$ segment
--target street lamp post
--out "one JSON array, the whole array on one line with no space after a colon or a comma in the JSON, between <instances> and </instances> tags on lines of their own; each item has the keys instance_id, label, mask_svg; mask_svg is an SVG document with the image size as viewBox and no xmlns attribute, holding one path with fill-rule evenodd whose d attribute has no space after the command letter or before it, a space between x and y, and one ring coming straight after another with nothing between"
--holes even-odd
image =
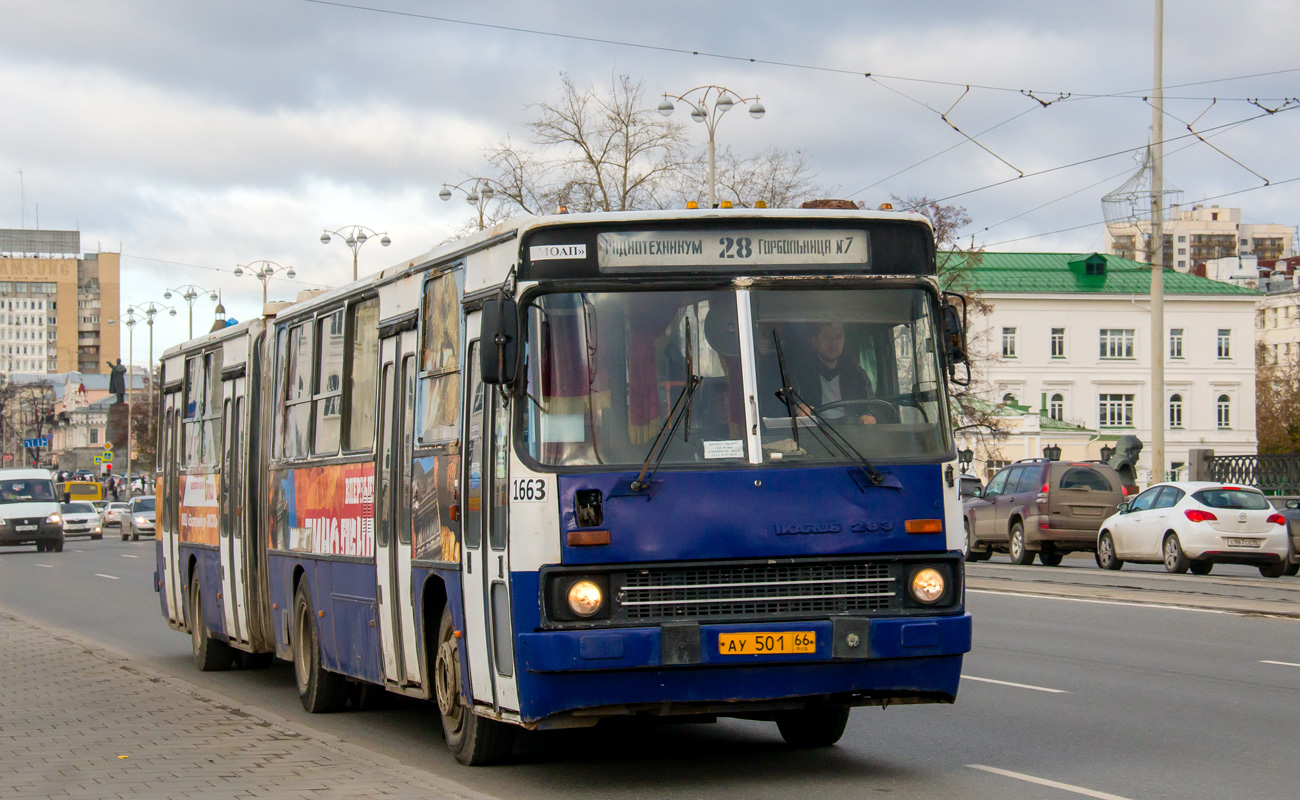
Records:
<instances>
[{"instance_id":1,"label":"street lamp post","mask_svg":"<svg viewBox=\"0 0 1300 800\"><path fill-rule=\"evenodd\" d=\"M297 275L292 266L285 267L275 262L263 259L236 266L234 270L234 275L239 276L247 275L256 279L261 282L263 289L263 305L267 304L267 285L273 274L283 271L286 278L292 279Z\"/></svg>"},{"instance_id":2,"label":"street lamp post","mask_svg":"<svg viewBox=\"0 0 1300 800\"><path fill-rule=\"evenodd\" d=\"M179 287L169 288L163 294L164 299L171 299L173 292L180 293L181 298L187 303L189 311L189 338L193 339L193 306L196 299L203 293L208 293L209 299L214 302L218 301L217 292L192 284L185 284Z\"/></svg>"},{"instance_id":3,"label":"street lamp post","mask_svg":"<svg viewBox=\"0 0 1300 800\"><path fill-rule=\"evenodd\" d=\"M442 201L448 201L453 197L453 189L462 192L465 196L466 202L475 207L478 213L478 229L482 231L485 227L485 211L486 205L498 191L492 187L492 183L502 184L491 179L476 176L463 180L456 184L444 184L438 195ZM463 188L466 183L473 184L469 189Z\"/></svg>"},{"instance_id":4,"label":"street lamp post","mask_svg":"<svg viewBox=\"0 0 1300 800\"><path fill-rule=\"evenodd\" d=\"M664 99L658 106L659 113L666 117L673 115L674 106L670 98L686 103L691 108L690 115L693 121L704 123L708 131L709 209L716 206L715 130L721 118L738 103L752 102L748 109L749 115L756 120L764 117L765 109L757 96L735 98L736 93L724 87L715 85L704 85L689 90L681 95L664 94ZM698 93L698 100L687 99L692 95Z\"/></svg>"},{"instance_id":5,"label":"street lamp post","mask_svg":"<svg viewBox=\"0 0 1300 800\"><path fill-rule=\"evenodd\" d=\"M134 384L133 341L134 326L137 322L134 311L128 307L124 322L128 328L128 378L127 382L128 426L128 438L126 450L126 461L125 472L127 484L127 493L129 498L132 469L133 431L133 388Z\"/></svg>"},{"instance_id":6,"label":"street lamp post","mask_svg":"<svg viewBox=\"0 0 1300 800\"><path fill-rule=\"evenodd\" d=\"M353 256L353 281L358 279L358 251L367 241L376 236L381 237L379 240L382 246L386 247L391 244L391 240L386 233L377 232L370 228L358 225L344 226L337 230L325 230L320 237L321 244L329 244L332 240L331 236L338 236L351 249Z\"/></svg>"},{"instance_id":7,"label":"street lamp post","mask_svg":"<svg viewBox=\"0 0 1300 800\"><path fill-rule=\"evenodd\" d=\"M153 371L154 367L153 356L153 328L155 316L162 311L167 311L170 316L176 316L177 312L174 307L153 301L142 302L128 307L128 313L134 312L144 315L149 330L148 367L146 374L148 379L147 407L151 427L156 417L156 410L155 406L156 394L154 387Z\"/></svg>"}]
</instances>

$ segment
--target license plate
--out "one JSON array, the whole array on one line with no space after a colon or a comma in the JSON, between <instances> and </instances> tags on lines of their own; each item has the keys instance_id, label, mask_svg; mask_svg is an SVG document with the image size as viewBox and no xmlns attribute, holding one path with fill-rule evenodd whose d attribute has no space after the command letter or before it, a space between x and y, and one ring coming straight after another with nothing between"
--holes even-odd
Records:
<instances>
[{"instance_id":1,"label":"license plate","mask_svg":"<svg viewBox=\"0 0 1300 800\"><path fill-rule=\"evenodd\" d=\"M20 525L15 527L15 530L19 532L29 532L38 530L38 525Z\"/></svg>"},{"instance_id":2,"label":"license plate","mask_svg":"<svg viewBox=\"0 0 1300 800\"><path fill-rule=\"evenodd\" d=\"M729 633L719 634L719 654L724 655L749 655L814 653L816 644L815 631L786 631L781 632Z\"/></svg>"},{"instance_id":3,"label":"license plate","mask_svg":"<svg viewBox=\"0 0 1300 800\"><path fill-rule=\"evenodd\" d=\"M1239 547L1258 548L1262 546L1262 541L1257 539L1233 538L1227 538L1225 543L1229 546Z\"/></svg>"}]
</instances>

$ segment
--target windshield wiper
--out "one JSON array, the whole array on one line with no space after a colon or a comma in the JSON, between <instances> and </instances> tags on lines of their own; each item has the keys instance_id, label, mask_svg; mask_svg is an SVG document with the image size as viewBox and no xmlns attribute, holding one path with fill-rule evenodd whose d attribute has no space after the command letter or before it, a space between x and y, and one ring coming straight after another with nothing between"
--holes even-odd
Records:
<instances>
[{"instance_id":1,"label":"windshield wiper","mask_svg":"<svg viewBox=\"0 0 1300 800\"><path fill-rule=\"evenodd\" d=\"M640 491L649 487L651 479L665 456L671 440L683 418L689 419L689 411L695 392L702 380L701 376L694 373L690 324L688 319L685 324L685 357L686 381L672 408L652 442L650 449L638 475L631 484L631 491ZM659 452L657 459L654 455L657 448ZM683 435L688 437L689 427L688 421L688 431Z\"/></svg>"},{"instance_id":2,"label":"windshield wiper","mask_svg":"<svg viewBox=\"0 0 1300 800\"><path fill-rule=\"evenodd\" d=\"M797 451L799 447L799 437L795 409L794 391L785 362L781 342L777 331L774 327L772 331L782 387L774 394L783 401L787 409L791 428L792 438Z\"/></svg>"},{"instance_id":3,"label":"windshield wiper","mask_svg":"<svg viewBox=\"0 0 1300 800\"><path fill-rule=\"evenodd\" d=\"M844 457L855 461L873 485L880 486L884 481L884 477L842 434L826 421L814 407L798 394L792 385L787 384L778 392L778 396L782 396L789 408L793 408L792 401L797 402L805 408L816 429L821 433L829 447L835 449ZM774 339L776 343L779 361L782 362L782 380L785 381L785 373L778 331L773 330ZM792 415L792 426L796 423Z\"/></svg>"}]
</instances>

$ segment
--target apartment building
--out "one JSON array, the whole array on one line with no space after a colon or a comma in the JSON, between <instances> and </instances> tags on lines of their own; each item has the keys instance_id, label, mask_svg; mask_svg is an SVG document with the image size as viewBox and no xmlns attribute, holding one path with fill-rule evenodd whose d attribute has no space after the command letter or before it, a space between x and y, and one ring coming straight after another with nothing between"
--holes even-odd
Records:
<instances>
[{"instance_id":1,"label":"apartment building","mask_svg":"<svg viewBox=\"0 0 1300 800\"><path fill-rule=\"evenodd\" d=\"M1163 265L1181 272L1190 272L1199 264L1218 259L1253 256L1260 260L1277 260L1295 255L1294 247L1295 227L1281 224L1242 223L1242 209L1198 204L1190 206L1172 206L1163 225ZM1107 225L1106 248L1109 253L1127 259L1145 259L1145 240L1150 234L1150 223L1145 222Z\"/></svg>"},{"instance_id":2,"label":"apartment building","mask_svg":"<svg viewBox=\"0 0 1300 800\"><path fill-rule=\"evenodd\" d=\"M50 373L65 372L96 373L108 371L105 362L117 359L120 353L117 325L120 297L120 253L81 253L80 232L19 229L0 229L0 369L7 373L26 372Z\"/></svg>"}]
</instances>

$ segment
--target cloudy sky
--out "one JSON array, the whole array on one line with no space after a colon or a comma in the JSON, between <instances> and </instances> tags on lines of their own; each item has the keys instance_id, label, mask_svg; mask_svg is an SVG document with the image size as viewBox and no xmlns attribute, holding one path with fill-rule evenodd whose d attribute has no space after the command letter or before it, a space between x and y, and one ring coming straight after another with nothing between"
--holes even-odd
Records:
<instances>
[{"instance_id":1,"label":"cloudy sky","mask_svg":"<svg viewBox=\"0 0 1300 800\"><path fill-rule=\"evenodd\" d=\"M438 200L440 185L484 172L483 145L505 135L522 140L530 103L558 98L561 72L599 85L622 73L644 83L651 106L660 94L715 83L761 98L769 113L758 122L738 112L719 125L718 140L743 155L774 145L807 152L831 194L876 205L894 195L942 198L965 207L974 221L964 235L994 250L1089 251L1103 246L1100 198L1137 168L1131 152L1150 137L1153 9L1149 0L1073 2L784 2L660 3L384 0L0 0L6 33L0 57L0 226L81 230L84 249L123 252L123 303L162 300L163 288L188 282L220 290L233 317L256 314L261 286L232 274L234 265L264 258L296 268L298 283L272 281L273 297L350 279L351 253L341 244L321 245L321 230L359 223L389 233L393 246L365 245L360 268L368 273L424 252L466 223L466 204ZM1174 0L1166 4L1165 69L1168 143L1166 177L1191 201L1240 206L1246 221L1300 224L1299 174L1300 107L1269 113L1300 94L1299 7L1290 0ZM156 350L184 338L184 308L157 329ZM944 114L986 148L967 142L939 117ZM1189 137L1188 122L1225 154ZM195 320L210 320L211 304L200 300ZM707 136L678 111L699 145Z\"/></svg>"}]
</instances>

